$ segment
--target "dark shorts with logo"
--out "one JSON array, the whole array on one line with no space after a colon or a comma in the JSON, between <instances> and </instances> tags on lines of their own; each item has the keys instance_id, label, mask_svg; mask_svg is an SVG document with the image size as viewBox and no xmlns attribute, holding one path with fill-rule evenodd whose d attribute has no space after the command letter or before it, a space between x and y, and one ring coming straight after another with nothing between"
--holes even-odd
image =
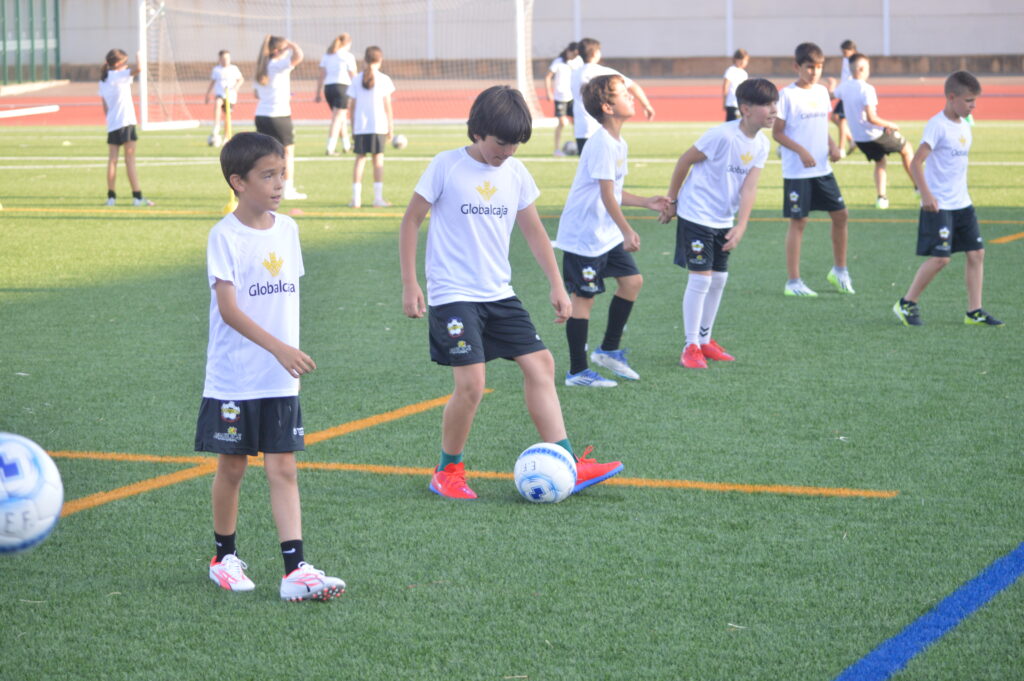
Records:
<instances>
[{"instance_id":1,"label":"dark shorts with logo","mask_svg":"<svg viewBox=\"0 0 1024 681\"><path fill-rule=\"evenodd\" d=\"M940 210L936 212L920 211L917 249L916 253L921 256L948 257L953 253L984 249L984 245L975 211L972 205L958 210Z\"/></svg>"},{"instance_id":2,"label":"dark shorts with logo","mask_svg":"<svg viewBox=\"0 0 1024 681\"><path fill-rule=\"evenodd\" d=\"M347 109L348 101L347 90L349 85L343 84L328 84L324 86L324 98L331 109Z\"/></svg>"},{"instance_id":3,"label":"dark shorts with logo","mask_svg":"<svg viewBox=\"0 0 1024 681\"><path fill-rule=\"evenodd\" d=\"M563 253L563 278L567 291L580 297L590 298L605 292L604 277L622 277L635 275L640 273L632 254L624 250L621 243L604 254L597 256L585 256L567 252Z\"/></svg>"},{"instance_id":4,"label":"dark shorts with logo","mask_svg":"<svg viewBox=\"0 0 1024 681\"><path fill-rule=\"evenodd\" d=\"M358 134L353 136L354 144L354 154L380 154L384 153L386 146L386 135L382 134Z\"/></svg>"},{"instance_id":5,"label":"dark shorts with logo","mask_svg":"<svg viewBox=\"0 0 1024 681\"><path fill-rule=\"evenodd\" d=\"M265 116L255 116L255 123L256 131L270 136L276 139L284 146L290 146L294 144L294 132L292 118L289 116L271 117Z\"/></svg>"},{"instance_id":6,"label":"dark shorts with logo","mask_svg":"<svg viewBox=\"0 0 1024 681\"><path fill-rule=\"evenodd\" d=\"M428 316L431 359L436 363L447 366L460 366L486 362L496 358L513 359L520 356L546 349L520 300L513 297L493 302L478 302L460 301L429 308Z\"/></svg>"},{"instance_id":7,"label":"dark shorts with logo","mask_svg":"<svg viewBox=\"0 0 1024 681\"><path fill-rule=\"evenodd\" d=\"M784 179L784 198L783 213L784 217L800 219L805 218L813 211L824 211L831 212L845 209L846 207L833 173L826 175L812 178Z\"/></svg>"},{"instance_id":8,"label":"dark shorts with logo","mask_svg":"<svg viewBox=\"0 0 1024 681\"><path fill-rule=\"evenodd\" d=\"M878 138L868 142L856 142L857 147L861 150L870 161L878 161L888 154L895 153L899 153L908 142L898 131L887 130Z\"/></svg>"},{"instance_id":9,"label":"dark shorts with logo","mask_svg":"<svg viewBox=\"0 0 1024 681\"><path fill-rule=\"evenodd\" d=\"M255 456L259 453L286 453L304 450L304 433L301 408L298 396L243 400L222 400L204 397L201 402L197 424L195 443L195 451Z\"/></svg>"},{"instance_id":10,"label":"dark shorts with logo","mask_svg":"<svg viewBox=\"0 0 1024 681\"><path fill-rule=\"evenodd\" d=\"M555 101L554 106L555 117L573 117L573 101L570 100L565 102Z\"/></svg>"},{"instance_id":11,"label":"dark shorts with logo","mask_svg":"<svg viewBox=\"0 0 1024 681\"><path fill-rule=\"evenodd\" d=\"M119 129L108 132L107 141L109 145L115 145L120 146L131 141L137 141L138 137L135 125L129 125Z\"/></svg>"},{"instance_id":12,"label":"dark shorts with logo","mask_svg":"<svg viewBox=\"0 0 1024 681\"><path fill-rule=\"evenodd\" d=\"M674 262L681 267L694 271L708 271L723 272L727 271L730 252L723 250L728 229L711 228L677 217L677 238Z\"/></svg>"}]
</instances>

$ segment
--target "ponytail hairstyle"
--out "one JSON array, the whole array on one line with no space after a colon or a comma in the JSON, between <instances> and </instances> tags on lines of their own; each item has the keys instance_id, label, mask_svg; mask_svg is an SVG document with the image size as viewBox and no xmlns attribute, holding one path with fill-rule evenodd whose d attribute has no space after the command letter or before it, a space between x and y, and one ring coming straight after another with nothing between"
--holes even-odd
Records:
<instances>
[{"instance_id":1,"label":"ponytail hairstyle","mask_svg":"<svg viewBox=\"0 0 1024 681\"><path fill-rule=\"evenodd\" d=\"M272 52L286 42L285 38L278 36L267 34L264 39L258 55L255 81L261 85L267 85L269 80L268 73L268 65Z\"/></svg>"},{"instance_id":2,"label":"ponytail hairstyle","mask_svg":"<svg viewBox=\"0 0 1024 681\"><path fill-rule=\"evenodd\" d=\"M374 71L370 66L374 64L380 64L383 59L383 53L380 47L374 46L367 47L364 55L365 67L363 74L362 84L365 89L369 90L373 89L375 84Z\"/></svg>"},{"instance_id":3,"label":"ponytail hairstyle","mask_svg":"<svg viewBox=\"0 0 1024 681\"><path fill-rule=\"evenodd\" d=\"M101 81L106 81L109 71L111 70L124 60L127 60L127 53L121 49L113 48L106 54L104 63L101 72Z\"/></svg>"},{"instance_id":4,"label":"ponytail hairstyle","mask_svg":"<svg viewBox=\"0 0 1024 681\"><path fill-rule=\"evenodd\" d=\"M567 47L558 55L562 60L567 63L579 54L579 45L576 41L568 43Z\"/></svg>"},{"instance_id":5,"label":"ponytail hairstyle","mask_svg":"<svg viewBox=\"0 0 1024 681\"><path fill-rule=\"evenodd\" d=\"M351 42L351 36L347 33L341 33L333 39L331 43L327 46L326 54L334 54L344 47L348 46Z\"/></svg>"}]
</instances>

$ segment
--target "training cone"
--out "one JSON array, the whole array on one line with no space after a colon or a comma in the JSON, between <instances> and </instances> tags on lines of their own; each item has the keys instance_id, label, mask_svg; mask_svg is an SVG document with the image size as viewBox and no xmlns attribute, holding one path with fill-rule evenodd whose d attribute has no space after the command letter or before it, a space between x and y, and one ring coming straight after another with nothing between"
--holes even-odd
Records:
<instances>
[{"instance_id":1,"label":"training cone","mask_svg":"<svg viewBox=\"0 0 1024 681\"><path fill-rule=\"evenodd\" d=\"M232 195L228 202L223 206L221 213L225 215L232 212L236 209L238 205L237 199L232 193Z\"/></svg>"}]
</instances>

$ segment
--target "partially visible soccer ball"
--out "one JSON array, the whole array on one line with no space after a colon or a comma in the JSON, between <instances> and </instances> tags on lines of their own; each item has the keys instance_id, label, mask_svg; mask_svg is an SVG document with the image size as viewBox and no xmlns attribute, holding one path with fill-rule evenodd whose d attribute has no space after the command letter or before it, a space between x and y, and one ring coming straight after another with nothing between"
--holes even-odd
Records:
<instances>
[{"instance_id":1,"label":"partially visible soccer ball","mask_svg":"<svg viewBox=\"0 0 1024 681\"><path fill-rule=\"evenodd\" d=\"M404 149L408 144L408 140L406 136L401 134L397 134L392 139L392 146L396 149Z\"/></svg>"},{"instance_id":2,"label":"partially visible soccer ball","mask_svg":"<svg viewBox=\"0 0 1024 681\"><path fill-rule=\"evenodd\" d=\"M550 443L538 443L524 450L517 460L514 471L514 479L517 490L527 501L541 503L557 503L570 496L576 483L577 471L575 461L571 454L559 445Z\"/></svg>"},{"instance_id":3,"label":"partially visible soccer ball","mask_svg":"<svg viewBox=\"0 0 1024 681\"><path fill-rule=\"evenodd\" d=\"M16 553L31 548L45 539L57 523L63 505L63 485L57 467L47 453L36 443L24 437L9 433L0 433L0 553Z\"/></svg>"},{"instance_id":4,"label":"partially visible soccer ball","mask_svg":"<svg viewBox=\"0 0 1024 681\"><path fill-rule=\"evenodd\" d=\"M563 152L565 155L572 156L577 155L578 151L577 144L575 140L570 140L565 142L563 146Z\"/></svg>"}]
</instances>

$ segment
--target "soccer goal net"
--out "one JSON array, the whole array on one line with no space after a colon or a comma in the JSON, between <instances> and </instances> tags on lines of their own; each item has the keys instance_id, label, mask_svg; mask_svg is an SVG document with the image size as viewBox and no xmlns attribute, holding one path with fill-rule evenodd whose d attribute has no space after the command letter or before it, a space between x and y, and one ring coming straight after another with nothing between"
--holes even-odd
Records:
<instances>
[{"instance_id":1,"label":"soccer goal net","mask_svg":"<svg viewBox=\"0 0 1024 681\"><path fill-rule=\"evenodd\" d=\"M327 121L330 115L326 104L314 102L320 60L335 37L344 32L352 37L351 49L362 71L365 47L376 45L384 52L383 72L391 76L397 89L391 99L397 121L449 122L465 120L475 95L493 84L508 84L522 91L535 115L541 115L531 67L533 0L299 0L138 0L139 42L147 67L140 81L141 124L144 128L183 127L213 118L212 106L203 103L219 50L228 50L246 79L232 118L241 122L252 119L256 103L252 88L259 47L266 34L285 36L303 48L304 60L292 74L292 118L297 121Z\"/></svg>"}]
</instances>

